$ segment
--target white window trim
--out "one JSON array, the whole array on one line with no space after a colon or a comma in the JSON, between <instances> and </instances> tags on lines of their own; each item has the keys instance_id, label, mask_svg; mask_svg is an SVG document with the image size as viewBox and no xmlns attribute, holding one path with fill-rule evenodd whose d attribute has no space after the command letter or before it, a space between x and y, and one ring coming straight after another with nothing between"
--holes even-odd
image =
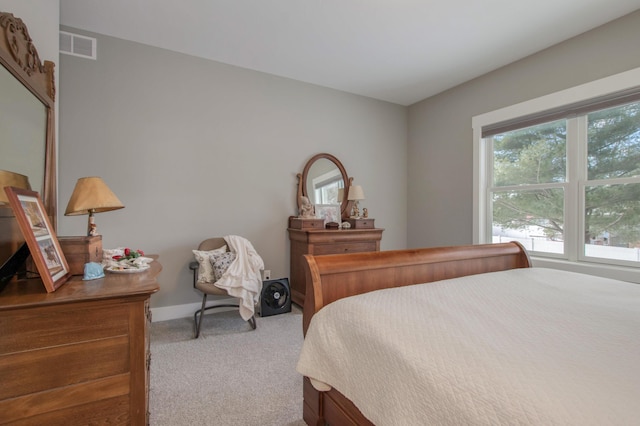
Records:
<instances>
[{"instance_id":1,"label":"white window trim","mask_svg":"<svg viewBox=\"0 0 640 426\"><path fill-rule=\"evenodd\" d=\"M640 79L640 67L631 70L587 83L537 98L472 117L473 137L473 177L474 181L473 204L473 244L486 242L491 240L487 228L487 183L485 179L489 165L487 155L486 143L482 136L482 127L582 101L607 95L616 92L638 86ZM569 260L533 257L533 262L535 266L549 267L586 273L640 283L640 274L637 268L575 261L578 256L574 248L568 251ZM577 229L568 231L574 233Z\"/></svg>"}]
</instances>

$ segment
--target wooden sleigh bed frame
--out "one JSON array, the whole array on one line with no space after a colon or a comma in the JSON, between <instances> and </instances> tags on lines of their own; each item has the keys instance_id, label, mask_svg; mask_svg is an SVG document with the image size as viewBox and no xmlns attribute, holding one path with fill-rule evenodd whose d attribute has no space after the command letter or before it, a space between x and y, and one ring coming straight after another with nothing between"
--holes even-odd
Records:
<instances>
[{"instance_id":1,"label":"wooden sleigh bed frame","mask_svg":"<svg viewBox=\"0 0 640 426\"><path fill-rule=\"evenodd\" d=\"M404 250L320 256L305 255L306 294L303 315L303 329L305 336L312 316L328 304L339 299L380 289L425 283L471 275L520 268L531 267L530 259L525 249L517 242L507 243ZM325 392L317 391L305 376L303 387L303 419L309 425L373 425L351 401L335 389Z\"/></svg>"}]
</instances>

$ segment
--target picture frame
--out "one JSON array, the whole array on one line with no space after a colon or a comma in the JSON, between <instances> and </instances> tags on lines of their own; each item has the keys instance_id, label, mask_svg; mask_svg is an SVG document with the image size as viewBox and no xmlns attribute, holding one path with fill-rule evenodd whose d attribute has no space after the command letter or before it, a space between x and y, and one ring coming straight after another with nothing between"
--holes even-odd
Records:
<instances>
[{"instance_id":1,"label":"picture frame","mask_svg":"<svg viewBox=\"0 0 640 426\"><path fill-rule=\"evenodd\" d=\"M47 292L53 292L65 283L71 276L68 264L46 212L42 201L38 193L34 191L12 187L4 187L5 191L12 209L15 215L20 229L24 237L34 262Z\"/></svg>"},{"instance_id":2,"label":"picture frame","mask_svg":"<svg viewBox=\"0 0 640 426\"><path fill-rule=\"evenodd\" d=\"M330 222L341 223L341 213L339 204L316 204L315 207L315 212L316 218L323 219L325 225Z\"/></svg>"}]
</instances>

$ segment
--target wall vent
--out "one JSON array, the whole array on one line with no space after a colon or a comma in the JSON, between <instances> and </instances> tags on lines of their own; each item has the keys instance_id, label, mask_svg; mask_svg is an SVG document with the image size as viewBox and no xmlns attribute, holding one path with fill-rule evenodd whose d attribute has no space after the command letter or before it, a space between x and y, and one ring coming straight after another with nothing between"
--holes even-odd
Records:
<instances>
[{"instance_id":1,"label":"wall vent","mask_svg":"<svg viewBox=\"0 0 640 426\"><path fill-rule=\"evenodd\" d=\"M59 36L60 53L97 60L96 45L96 40L97 39L67 32L60 31Z\"/></svg>"}]
</instances>

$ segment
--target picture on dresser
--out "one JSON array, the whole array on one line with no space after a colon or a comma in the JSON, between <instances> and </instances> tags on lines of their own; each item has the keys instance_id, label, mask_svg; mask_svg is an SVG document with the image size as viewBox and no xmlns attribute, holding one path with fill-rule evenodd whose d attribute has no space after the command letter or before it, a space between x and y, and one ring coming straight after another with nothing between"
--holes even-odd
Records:
<instances>
[{"instance_id":1,"label":"picture on dresser","mask_svg":"<svg viewBox=\"0 0 640 426\"><path fill-rule=\"evenodd\" d=\"M37 192L13 187L5 187L4 189L31 254L33 260L47 292L53 292L68 280L71 276L68 265L49 219L45 212L45 208Z\"/></svg>"},{"instance_id":2,"label":"picture on dresser","mask_svg":"<svg viewBox=\"0 0 640 426\"><path fill-rule=\"evenodd\" d=\"M315 206L316 214L316 218L324 220L325 225L330 222L341 223L340 205L336 204L319 204Z\"/></svg>"}]
</instances>

